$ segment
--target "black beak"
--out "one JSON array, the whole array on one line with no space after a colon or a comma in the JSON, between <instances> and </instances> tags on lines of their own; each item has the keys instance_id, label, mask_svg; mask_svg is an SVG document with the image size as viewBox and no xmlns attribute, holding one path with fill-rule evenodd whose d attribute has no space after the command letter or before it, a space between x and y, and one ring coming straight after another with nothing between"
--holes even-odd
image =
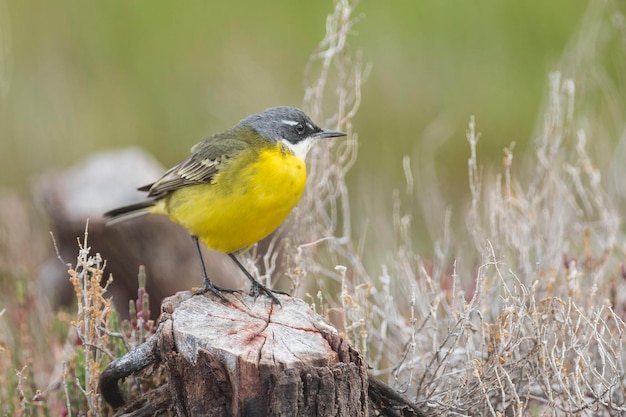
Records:
<instances>
[{"instance_id":1,"label":"black beak","mask_svg":"<svg viewBox=\"0 0 626 417\"><path fill-rule=\"evenodd\" d=\"M315 135L320 138L329 138L346 136L348 135L344 132L332 130L323 129Z\"/></svg>"}]
</instances>

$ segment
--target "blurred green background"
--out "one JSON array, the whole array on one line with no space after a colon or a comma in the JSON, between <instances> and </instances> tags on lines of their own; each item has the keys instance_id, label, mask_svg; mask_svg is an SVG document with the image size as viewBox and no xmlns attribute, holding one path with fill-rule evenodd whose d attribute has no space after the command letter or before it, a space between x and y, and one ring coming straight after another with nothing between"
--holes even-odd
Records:
<instances>
[{"instance_id":1,"label":"blurred green background","mask_svg":"<svg viewBox=\"0 0 626 417\"><path fill-rule=\"evenodd\" d=\"M15 189L27 196L32 179L50 170L67 168L94 151L140 144L169 167L187 156L191 145L212 133L229 127L243 117L272 105L302 105L303 72L309 56L324 35L326 15L333 9L331 1L198 1L112 0L93 2L70 0L0 0L0 188ZM523 151L532 135L546 90L548 76L580 22L588 2L581 0L526 1L476 0L470 2L404 0L391 2L363 1L357 6L362 19L353 32L352 47L361 50L373 69L362 91L362 105L354 126L360 140L358 162L349 175L352 199L389 201L392 188L404 188L403 155L415 157L414 172L419 176L421 155L435 161L441 193L450 204L464 201L468 193L466 163L469 152L465 134L470 115L475 115L482 138L479 145L480 159L486 164L500 164L503 148L516 140L516 151Z\"/></svg>"}]
</instances>

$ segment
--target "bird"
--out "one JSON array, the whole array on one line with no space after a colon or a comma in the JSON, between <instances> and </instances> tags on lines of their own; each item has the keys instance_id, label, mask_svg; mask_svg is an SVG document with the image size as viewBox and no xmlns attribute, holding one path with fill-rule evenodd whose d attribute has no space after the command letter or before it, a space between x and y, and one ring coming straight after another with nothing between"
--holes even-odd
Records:
<instances>
[{"instance_id":1,"label":"bird","mask_svg":"<svg viewBox=\"0 0 626 417\"><path fill-rule=\"evenodd\" d=\"M304 191L307 177L305 159L308 152L315 143L323 139L348 136L342 131L319 128L305 112L296 107L278 106L246 117L231 128L208 137L193 146L189 157L165 172L161 178L137 189L147 193L146 200L111 210L103 214L109 225L149 214L165 215L189 231L199 259L203 280L203 287L196 294L212 293L225 302L229 302L222 293L237 291L216 286L208 277L200 248L200 242L210 249L227 254L250 281L250 293L256 298L262 292L272 299L273 303L280 304L273 291L256 280L239 261L236 255L271 234L287 217L299 201Z\"/></svg>"}]
</instances>

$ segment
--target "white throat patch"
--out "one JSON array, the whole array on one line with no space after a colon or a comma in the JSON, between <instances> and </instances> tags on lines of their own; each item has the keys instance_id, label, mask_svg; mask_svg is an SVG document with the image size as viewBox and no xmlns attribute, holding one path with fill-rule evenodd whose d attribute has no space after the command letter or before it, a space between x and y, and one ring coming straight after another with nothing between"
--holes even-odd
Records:
<instances>
[{"instance_id":1,"label":"white throat patch","mask_svg":"<svg viewBox=\"0 0 626 417\"><path fill-rule=\"evenodd\" d=\"M281 143L285 145L298 159L304 160L308 152L317 138L315 137L308 137L294 144L284 139L281 139Z\"/></svg>"}]
</instances>

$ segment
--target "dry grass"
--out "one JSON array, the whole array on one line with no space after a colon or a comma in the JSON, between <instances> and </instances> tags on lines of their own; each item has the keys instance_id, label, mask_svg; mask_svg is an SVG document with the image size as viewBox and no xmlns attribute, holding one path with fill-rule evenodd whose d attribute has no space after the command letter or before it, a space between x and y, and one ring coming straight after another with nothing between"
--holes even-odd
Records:
<instances>
[{"instance_id":1,"label":"dry grass","mask_svg":"<svg viewBox=\"0 0 626 417\"><path fill-rule=\"evenodd\" d=\"M111 415L111 411L98 394L98 381L100 373L111 360L144 342L155 330L148 307L149 297L145 290L145 272L140 269L138 297L129 307L130 320L120 320L105 292L112 278L104 279L105 264L98 253L92 254L88 242L88 234L86 230L83 240L78 242L79 253L75 265L67 263L69 279L75 291L77 310L74 317L64 313L55 314L39 302L45 299L36 291L25 289L23 299L16 304L9 306L11 314L17 318L18 329L9 328L0 339L0 397L3 415L22 416L40 415L87 416ZM160 373L147 378L132 378L124 384L126 395L147 391L159 383ZM41 360L55 368L50 370L40 364ZM7 311L2 309L0 317Z\"/></svg>"},{"instance_id":2,"label":"dry grass","mask_svg":"<svg viewBox=\"0 0 626 417\"><path fill-rule=\"evenodd\" d=\"M584 86L586 98L599 84L611 105L624 104L618 87L607 89L608 74L602 70L599 47L592 41L608 43L606 23L613 23L608 33L623 43L623 17L612 2L592 2L580 32L564 55L563 66L578 79L563 78L559 71L551 74L547 101L534 152L521 168L514 170L514 143L505 150L501 172L484 174L478 160L479 135L473 117L466 132L469 145L468 174L471 199L466 213L466 230L451 230L449 209L427 215L445 226L435 244L434 259L424 260L413 249L410 202L411 196L437 196L441 194L426 188L415 189L409 158L404 160L408 192L406 197L397 191L390 196L395 202L390 224L394 238L379 245L388 251L378 277L366 269L361 246L355 247L350 224L350 210L344 178L356 155L356 135L351 135L348 141L319 147L311 159L311 179L307 193L294 218L290 238L288 274L298 290L320 289L311 299L344 333L345 337L365 353L377 374L388 379L432 415L622 415L626 413L625 384L626 354L623 350L625 299L624 240L618 206L623 191L610 190L588 149L589 134L609 131L599 108L575 103L577 81ZM309 64L306 105L316 115L331 102L339 104L331 120L351 132L350 119L360 104L359 87L367 72L358 53L351 53L345 38L355 23L353 2L339 1L327 24L327 35ZM624 117L612 120L618 132L626 126ZM623 162L617 178L626 177ZM317 284L303 288L304 278ZM443 201L431 206L447 207ZM594 69L581 66L594 62ZM595 157L605 156L595 148ZM329 67L338 70L331 77Z\"/></svg>"},{"instance_id":3,"label":"dry grass","mask_svg":"<svg viewBox=\"0 0 626 417\"><path fill-rule=\"evenodd\" d=\"M619 216L600 180L600 170L593 165L586 150L584 130L576 129L573 113L574 83L556 73L551 76L550 97L530 176L517 180L512 173L513 148L506 149L502 173L481 181L476 158L477 136L473 119L468 130L471 203L467 219L467 235L482 258L474 269L472 255L456 254L451 275L446 274L446 251L452 247L449 240L444 240L441 255L428 270L421 261L402 256L390 267L389 276L412 295L410 325L400 320L389 324L390 332L379 335L385 352L395 352L395 358L384 358L394 366L390 370L396 384L432 412L450 415L621 415L626 412L625 375L626 352L622 349L624 334L624 301L614 289L624 285L623 264L624 252L617 244L624 241ZM404 235L409 234L408 223L397 225Z\"/></svg>"}]
</instances>

